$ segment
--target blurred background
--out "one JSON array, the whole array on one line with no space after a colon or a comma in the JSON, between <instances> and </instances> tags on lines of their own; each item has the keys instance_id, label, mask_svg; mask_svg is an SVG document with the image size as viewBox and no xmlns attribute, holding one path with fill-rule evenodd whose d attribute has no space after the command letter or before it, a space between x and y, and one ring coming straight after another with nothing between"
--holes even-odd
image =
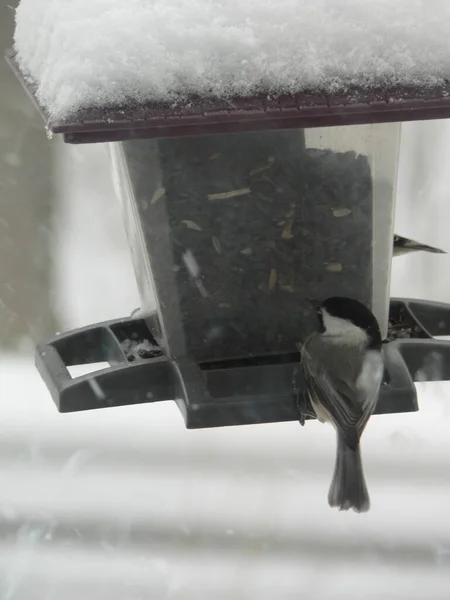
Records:
<instances>
[{"instance_id":1,"label":"blurred background","mask_svg":"<svg viewBox=\"0 0 450 600\"><path fill-rule=\"evenodd\" d=\"M59 331L129 314L140 305L118 204L113 192L105 146L73 147L47 139L42 121L4 62L0 60L0 599L23 600L274 599L447 599L450 582L450 390L446 383L424 383L419 386L420 413L373 417L363 439L363 453L373 510L366 515L339 513L327 507L327 494L333 466L335 441L332 430L311 422L303 429L295 423L187 432L174 404L147 405L60 416L33 366L33 344ZM448 239L450 176L445 172L450 156L450 127L448 122L411 124L403 127L396 223L397 233L450 250ZM418 254L395 259L392 272L392 295L450 301L450 256ZM0 0L0 47L11 47L15 6Z\"/></svg>"}]
</instances>

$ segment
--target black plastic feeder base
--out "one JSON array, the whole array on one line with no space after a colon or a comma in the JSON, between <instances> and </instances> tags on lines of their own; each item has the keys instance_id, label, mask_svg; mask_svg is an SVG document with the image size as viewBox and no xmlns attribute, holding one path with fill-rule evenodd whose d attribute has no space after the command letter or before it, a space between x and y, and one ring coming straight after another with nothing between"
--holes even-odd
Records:
<instances>
[{"instance_id":1,"label":"black plastic feeder base","mask_svg":"<svg viewBox=\"0 0 450 600\"><path fill-rule=\"evenodd\" d=\"M60 412L68 412L142 403L174 400L182 413L187 429L300 420L298 406L305 392L298 351L288 354L219 361L212 363L198 364L187 359L178 360L165 356L152 334L148 319L131 318L111 321L79 329L56 337L37 347L36 364ZM406 299L393 299L390 304L389 343L384 344L385 376L376 410L377 414L409 412L419 410L414 381L450 380L450 343L432 337L450 335L450 305ZM106 361L110 367L72 379L67 366L87 365Z\"/></svg>"}]
</instances>

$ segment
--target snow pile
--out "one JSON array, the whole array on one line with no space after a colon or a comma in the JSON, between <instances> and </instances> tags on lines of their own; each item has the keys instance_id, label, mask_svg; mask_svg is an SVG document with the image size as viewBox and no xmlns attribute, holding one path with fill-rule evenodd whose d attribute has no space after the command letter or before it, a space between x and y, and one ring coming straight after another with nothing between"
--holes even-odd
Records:
<instances>
[{"instance_id":1,"label":"snow pile","mask_svg":"<svg viewBox=\"0 0 450 600\"><path fill-rule=\"evenodd\" d=\"M60 118L88 106L114 105L131 101L178 101L194 94L221 97L259 93L274 94L312 89L329 91L355 84L365 86L396 83L430 85L442 83L444 78L450 76L450 53L448 43L450 24L450 0L245 0L69 0L22 0L16 14L15 48L20 66L27 78L36 83L39 100L53 118Z\"/></svg>"}]
</instances>

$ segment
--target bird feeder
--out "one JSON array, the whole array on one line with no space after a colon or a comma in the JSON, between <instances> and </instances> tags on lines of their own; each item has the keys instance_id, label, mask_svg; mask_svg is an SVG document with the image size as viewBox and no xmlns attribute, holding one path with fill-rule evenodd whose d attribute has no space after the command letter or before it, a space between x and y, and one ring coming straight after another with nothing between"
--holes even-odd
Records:
<instances>
[{"instance_id":1,"label":"bird feeder","mask_svg":"<svg viewBox=\"0 0 450 600\"><path fill-rule=\"evenodd\" d=\"M406 87L352 88L332 94L305 92L296 95L241 97L225 100L198 98L172 105L154 103L88 108L63 121L50 118L37 100L35 87L24 78L12 52L7 59L45 119L48 132L62 135L68 144L109 143L115 188L120 199L142 303L134 317L94 325L58 336L38 346L36 364L61 412L175 399L189 428L298 420L297 404L304 392L296 345L318 326L309 301L336 295L354 297L372 308L389 343L384 345L385 376L376 413L388 413L418 410L413 379L450 379L450 351L447 343L434 340L433 335L450 335L450 308L446 305L406 300L388 300L400 131L402 121L450 118L450 87ZM111 367L72 380L67 365L108 362Z\"/></svg>"}]
</instances>

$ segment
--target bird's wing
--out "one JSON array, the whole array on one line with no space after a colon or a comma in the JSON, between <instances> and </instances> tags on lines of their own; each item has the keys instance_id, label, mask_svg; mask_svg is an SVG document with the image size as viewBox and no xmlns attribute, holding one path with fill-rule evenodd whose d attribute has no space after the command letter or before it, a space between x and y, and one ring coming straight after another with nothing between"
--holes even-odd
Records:
<instances>
[{"instance_id":1,"label":"bird's wing","mask_svg":"<svg viewBox=\"0 0 450 600\"><path fill-rule=\"evenodd\" d=\"M365 411L370 409L370 414L374 410L378 399L380 387L383 378L384 370L384 364L381 352L377 351L367 351L365 355L359 375L356 381L356 388L358 396L362 403Z\"/></svg>"},{"instance_id":2,"label":"bird's wing","mask_svg":"<svg viewBox=\"0 0 450 600\"><path fill-rule=\"evenodd\" d=\"M383 372L383 362L380 354L372 351L367 352L361 361L356 380L345 379L337 368L335 375L330 375L325 364L313 359L306 346L302 351L302 362L305 378L314 403L321 405L328 415L330 420L340 432L348 446L354 448L357 444L366 424L376 405Z\"/></svg>"}]
</instances>

